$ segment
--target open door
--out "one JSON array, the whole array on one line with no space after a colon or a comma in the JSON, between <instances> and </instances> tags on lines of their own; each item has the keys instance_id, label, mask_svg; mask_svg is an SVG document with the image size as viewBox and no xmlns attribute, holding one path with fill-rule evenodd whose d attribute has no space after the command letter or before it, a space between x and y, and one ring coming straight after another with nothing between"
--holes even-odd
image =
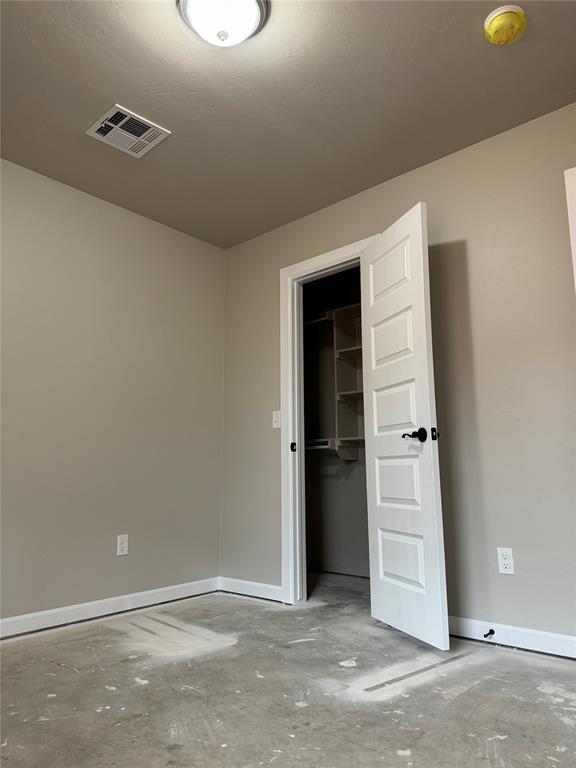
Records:
<instances>
[{"instance_id":1,"label":"open door","mask_svg":"<svg viewBox=\"0 0 576 768\"><path fill-rule=\"evenodd\" d=\"M364 404L372 617L443 650L449 648L445 569L434 386L429 287L426 205L419 203L368 246L361 256Z\"/></svg>"}]
</instances>

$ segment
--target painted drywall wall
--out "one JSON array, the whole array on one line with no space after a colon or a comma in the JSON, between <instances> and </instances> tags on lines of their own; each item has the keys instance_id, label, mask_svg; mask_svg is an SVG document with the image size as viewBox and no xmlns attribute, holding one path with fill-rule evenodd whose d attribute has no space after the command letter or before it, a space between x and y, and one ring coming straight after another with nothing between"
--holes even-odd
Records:
<instances>
[{"instance_id":1,"label":"painted drywall wall","mask_svg":"<svg viewBox=\"0 0 576 768\"><path fill-rule=\"evenodd\" d=\"M353 462L343 462L333 451L307 450L305 470L306 484L307 566L309 572L327 572L369 577L369 563L366 488L366 473L364 453L361 448L358 460Z\"/></svg>"},{"instance_id":2,"label":"painted drywall wall","mask_svg":"<svg viewBox=\"0 0 576 768\"><path fill-rule=\"evenodd\" d=\"M383 230L420 199L428 203L431 283L435 359L450 612L455 615L562 633L576 633L575 430L574 416L576 316L563 171L576 165L576 105L572 105L397 178L230 250L227 268L225 467L221 573L239 578L279 584L280 578L280 433L270 429L270 411L279 407L279 269ZM497 573L496 546L514 547L517 575L503 576Z\"/></svg>"},{"instance_id":3,"label":"painted drywall wall","mask_svg":"<svg viewBox=\"0 0 576 768\"><path fill-rule=\"evenodd\" d=\"M216 576L218 567L218 530L221 507L223 340L225 263L222 250L12 164L3 161L3 370L2 615L14 615ZM129 533L129 556L115 556L116 534Z\"/></svg>"}]
</instances>

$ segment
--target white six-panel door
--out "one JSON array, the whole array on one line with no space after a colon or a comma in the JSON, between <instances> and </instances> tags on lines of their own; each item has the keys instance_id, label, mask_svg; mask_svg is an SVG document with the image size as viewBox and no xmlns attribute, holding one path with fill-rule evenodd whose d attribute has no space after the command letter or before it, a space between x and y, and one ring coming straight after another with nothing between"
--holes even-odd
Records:
<instances>
[{"instance_id":1,"label":"white six-panel door","mask_svg":"<svg viewBox=\"0 0 576 768\"><path fill-rule=\"evenodd\" d=\"M449 643L441 501L435 407L428 268L426 205L419 203L368 246L361 256L363 358L366 464L369 531L372 615L377 619L441 649L448 649ZM426 430L426 441L408 436L421 428Z\"/></svg>"}]
</instances>

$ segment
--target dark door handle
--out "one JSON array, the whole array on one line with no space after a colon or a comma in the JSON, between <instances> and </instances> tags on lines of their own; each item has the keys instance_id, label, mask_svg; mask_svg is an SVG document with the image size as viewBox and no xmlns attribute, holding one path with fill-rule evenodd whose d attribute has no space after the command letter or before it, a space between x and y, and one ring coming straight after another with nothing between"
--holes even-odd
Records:
<instances>
[{"instance_id":1,"label":"dark door handle","mask_svg":"<svg viewBox=\"0 0 576 768\"><path fill-rule=\"evenodd\" d=\"M402 434L402 438L412 438L417 439L422 443L426 441L428 434L426 428L422 427L417 430L411 433L406 433Z\"/></svg>"}]
</instances>

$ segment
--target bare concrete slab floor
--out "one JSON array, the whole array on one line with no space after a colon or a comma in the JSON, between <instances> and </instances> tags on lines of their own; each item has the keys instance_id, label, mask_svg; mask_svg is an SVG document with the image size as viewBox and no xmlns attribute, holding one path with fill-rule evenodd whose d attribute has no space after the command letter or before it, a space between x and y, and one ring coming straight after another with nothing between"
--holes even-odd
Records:
<instances>
[{"instance_id":1,"label":"bare concrete slab floor","mask_svg":"<svg viewBox=\"0 0 576 768\"><path fill-rule=\"evenodd\" d=\"M449 653L435 652L370 619L366 581L332 578L321 580L306 607L294 608L226 595L212 595L7 641L3 645L2 766L24 768L157 768L168 766L203 768L249 768L272 765L278 768L370 768L377 766L443 768L576 766L576 665L568 660L455 640Z\"/></svg>"}]
</instances>

